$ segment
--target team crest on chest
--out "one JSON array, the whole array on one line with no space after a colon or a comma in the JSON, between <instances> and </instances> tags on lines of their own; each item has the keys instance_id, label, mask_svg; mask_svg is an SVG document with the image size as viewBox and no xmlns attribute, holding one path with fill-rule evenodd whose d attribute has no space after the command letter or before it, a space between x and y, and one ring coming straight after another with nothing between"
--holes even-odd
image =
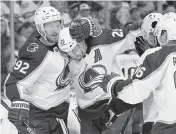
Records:
<instances>
[{"instance_id":1,"label":"team crest on chest","mask_svg":"<svg viewBox=\"0 0 176 134\"><path fill-rule=\"evenodd\" d=\"M79 84L84 91L84 93L87 93L92 91L99 86L100 87L101 87L103 78L106 73L107 75L107 71L105 67L106 66L100 65L96 65L89 67L86 64L85 68L85 71L81 74L78 80L79 82ZM96 70L101 70L101 75L100 73Z\"/></svg>"},{"instance_id":2,"label":"team crest on chest","mask_svg":"<svg viewBox=\"0 0 176 134\"><path fill-rule=\"evenodd\" d=\"M70 82L71 78L70 77L70 72L68 64L64 67L64 69L63 70L56 80L56 84L57 88L56 90L58 90L62 89L67 86Z\"/></svg>"},{"instance_id":3,"label":"team crest on chest","mask_svg":"<svg viewBox=\"0 0 176 134\"><path fill-rule=\"evenodd\" d=\"M34 43L32 43L27 47L27 51L32 52L34 52L38 50L36 49L40 49L39 48L38 44Z\"/></svg>"}]
</instances>

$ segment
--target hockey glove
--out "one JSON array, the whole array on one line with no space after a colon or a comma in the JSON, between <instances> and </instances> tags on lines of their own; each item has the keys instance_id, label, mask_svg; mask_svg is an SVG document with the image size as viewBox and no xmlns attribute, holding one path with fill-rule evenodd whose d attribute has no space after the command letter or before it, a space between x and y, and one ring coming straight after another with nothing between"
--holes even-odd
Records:
<instances>
[{"instance_id":1,"label":"hockey glove","mask_svg":"<svg viewBox=\"0 0 176 134\"><path fill-rule=\"evenodd\" d=\"M88 38L90 34L91 35L92 35L96 28L95 29L95 24L93 20L88 18L80 18L82 19L77 19L72 21L70 24L69 30L70 32L70 34L74 40L75 38L77 42L82 42L83 40Z\"/></svg>"},{"instance_id":2,"label":"hockey glove","mask_svg":"<svg viewBox=\"0 0 176 134\"><path fill-rule=\"evenodd\" d=\"M113 91L114 91L113 88L113 87L115 84L116 83L120 82L124 80L124 78L117 74L113 73L110 75L105 75L102 82L102 86L104 91L108 93L110 93L111 97L116 97Z\"/></svg>"},{"instance_id":3,"label":"hockey glove","mask_svg":"<svg viewBox=\"0 0 176 134\"><path fill-rule=\"evenodd\" d=\"M8 113L8 117L9 121L13 123L20 132L23 129L25 129L23 122L23 121L28 124L29 124L29 106L31 105L27 102L23 100L14 100L16 101L12 101L11 106L11 107Z\"/></svg>"},{"instance_id":4,"label":"hockey glove","mask_svg":"<svg viewBox=\"0 0 176 134\"><path fill-rule=\"evenodd\" d=\"M110 114L109 111L105 111L102 115L98 116L97 118L92 121L93 126L100 132L101 132L105 131L107 127L106 122L107 124L110 118Z\"/></svg>"},{"instance_id":5,"label":"hockey glove","mask_svg":"<svg viewBox=\"0 0 176 134\"><path fill-rule=\"evenodd\" d=\"M142 36L138 36L140 37L136 37L136 41L134 42L135 46L136 49L140 57L147 49L152 48L152 44L151 46L147 41L144 40Z\"/></svg>"}]
</instances>

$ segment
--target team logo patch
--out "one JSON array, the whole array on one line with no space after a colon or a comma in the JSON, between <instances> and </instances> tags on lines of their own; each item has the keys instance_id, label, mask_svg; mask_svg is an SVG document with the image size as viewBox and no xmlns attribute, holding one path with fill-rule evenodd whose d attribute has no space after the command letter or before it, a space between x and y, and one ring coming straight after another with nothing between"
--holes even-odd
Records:
<instances>
[{"instance_id":1,"label":"team logo patch","mask_svg":"<svg viewBox=\"0 0 176 134\"><path fill-rule=\"evenodd\" d=\"M38 51L36 50L40 47L35 43L31 43L27 48L27 51L32 52Z\"/></svg>"},{"instance_id":2,"label":"team logo patch","mask_svg":"<svg viewBox=\"0 0 176 134\"><path fill-rule=\"evenodd\" d=\"M70 72L69 67L67 64L61 73L56 80L56 84L57 88L56 90L57 90L65 89L63 88L70 84L70 80L71 80L70 76Z\"/></svg>"},{"instance_id":3,"label":"team logo patch","mask_svg":"<svg viewBox=\"0 0 176 134\"><path fill-rule=\"evenodd\" d=\"M104 77L105 74L107 74L107 70L106 70L105 66L101 65L96 65L89 67L87 66L85 67L85 71L81 74L78 80L79 82L79 84L84 91L84 93L87 93L92 91L98 87L99 87L103 88L101 87L102 85L102 81ZM100 74L98 71L99 69L101 72ZM104 92L106 92L105 90Z\"/></svg>"}]
</instances>

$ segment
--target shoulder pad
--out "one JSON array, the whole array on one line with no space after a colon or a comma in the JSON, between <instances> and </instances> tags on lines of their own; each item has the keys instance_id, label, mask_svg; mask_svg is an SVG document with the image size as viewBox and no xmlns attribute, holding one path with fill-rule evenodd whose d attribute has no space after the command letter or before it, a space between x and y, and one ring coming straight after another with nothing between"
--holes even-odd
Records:
<instances>
[{"instance_id":1,"label":"shoulder pad","mask_svg":"<svg viewBox=\"0 0 176 134\"><path fill-rule=\"evenodd\" d=\"M19 58L24 58L32 60L33 59L39 59L39 60L44 58L48 51L47 47L44 47L46 46L42 44L38 39L34 38L33 37L33 41L29 41L29 39L19 51Z\"/></svg>"}]
</instances>

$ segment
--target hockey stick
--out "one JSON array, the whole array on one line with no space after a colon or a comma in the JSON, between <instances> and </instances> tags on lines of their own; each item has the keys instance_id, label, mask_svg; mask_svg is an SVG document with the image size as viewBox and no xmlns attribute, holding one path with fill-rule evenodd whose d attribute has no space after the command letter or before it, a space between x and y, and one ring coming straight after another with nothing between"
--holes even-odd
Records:
<instances>
[{"instance_id":1,"label":"hockey stick","mask_svg":"<svg viewBox=\"0 0 176 134\"><path fill-rule=\"evenodd\" d=\"M25 121L23 121L24 124L27 131L28 132L30 133L28 134L35 134L35 133ZM1 103L3 107L9 111L10 108L9 107L1 98Z\"/></svg>"},{"instance_id":2,"label":"hockey stick","mask_svg":"<svg viewBox=\"0 0 176 134\"><path fill-rule=\"evenodd\" d=\"M134 108L132 109L131 109L127 117L126 121L125 121L120 134L124 134L124 132L129 122L129 121L131 118L135 110L135 108Z\"/></svg>"}]
</instances>

